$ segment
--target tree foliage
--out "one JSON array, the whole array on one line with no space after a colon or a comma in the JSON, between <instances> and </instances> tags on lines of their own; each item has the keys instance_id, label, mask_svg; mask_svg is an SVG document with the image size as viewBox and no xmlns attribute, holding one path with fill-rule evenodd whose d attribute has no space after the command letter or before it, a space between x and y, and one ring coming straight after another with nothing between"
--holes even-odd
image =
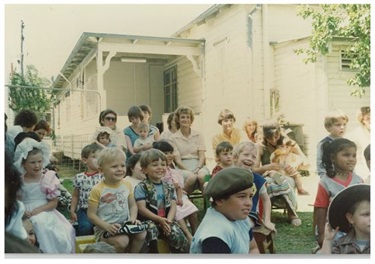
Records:
<instances>
[{"instance_id":1,"label":"tree foliage","mask_svg":"<svg viewBox=\"0 0 375 264\"><path fill-rule=\"evenodd\" d=\"M32 65L27 65L25 74L23 76L19 73L15 71L10 77L9 84L10 82L8 102L9 106L13 111L17 113L23 109L29 109L34 111L39 117L43 117L48 110L50 110L53 97L53 93L44 88L50 85L50 83L48 79L40 77L37 69Z\"/></svg>"},{"instance_id":2,"label":"tree foliage","mask_svg":"<svg viewBox=\"0 0 375 264\"><path fill-rule=\"evenodd\" d=\"M301 6L298 15L302 16L304 19L311 18L313 30L309 48L297 50L297 54L304 53L308 56L304 63L315 62L319 55L325 55L329 53L331 44L335 37L342 37L348 39L349 45L346 52L351 60L350 68L354 69L356 74L347 81L353 88L351 94L360 97L365 94L365 87L370 87L370 12L370 4L324 4L318 6L321 8L314 8L308 5Z\"/></svg>"}]
</instances>

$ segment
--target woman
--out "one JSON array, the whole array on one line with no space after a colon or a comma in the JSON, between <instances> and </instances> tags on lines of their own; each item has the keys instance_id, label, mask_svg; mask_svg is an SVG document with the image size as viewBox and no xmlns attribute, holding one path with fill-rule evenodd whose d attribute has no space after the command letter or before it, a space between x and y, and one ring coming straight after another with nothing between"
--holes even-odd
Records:
<instances>
[{"instance_id":1,"label":"woman","mask_svg":"<svg viewBox=\"0 0 375 264\"><path fill-rule=\"evenodd\" d=\"M120 129L116 127L117 119L117 113L114 111L110 109L106 109L101 112L99 116L99 124L102 126L108 127L114 131L113 142L111 140L111 143L119 147L125 152L126 150L126 144L125 137L123 133ZM95 138L94 138L93 141L97 139ZM95 132L93 137L95 136Z\"/></svg>"},{"instance_id":2,"label":"woman","mask_svg":"<svg viewBox=\"0 0 375 264\"><path fill-rule=\"evenodd\" d=\"M249 117L248 116L244 123L243 128L249 140L253 142L253 143L257 143L257 137L256 139L258 132L258 123L254 120Z\"/></svg>"},{"instance_id":3,"label":"woman","mask_svg":"<svg viewBox=\"0 0 375 264\"><path fill-rule=\"evenodd\" d=\"M223 109L219 114L218 118L218 122L222 127L222 132L216 135L212 138L212 145L214 154L216 150L216 146L220 143L224 141L226 141L230 142L233 146L234 147L240 143L240 142L245 141L245 136L243 132L239 129L234 127L234 124L236 120L234 115L230 110L226 109Z\"/></svg>"},{"instance_id":4,"label":"woman","mask_svg":"<svg viewBox=\"0 0 375 264\"><path fill-rule=\"evenodd\" d=\"M200 190L203 190L203 187L205 175L209 175L210 173L209 169L205 165L206 156L205 155L206 150L205 143L203 136L200 132L191 129L191 126L194 120L194 112L190 107L182 106L175 110L175 122L178 130L172 135L171 140L176 149L175 150L175 162L179 169L186 170L194 173L195 177L185 179L185 189L189 195L193 190L196 181L198 178Z\"/></svg>"},{"instance_id":5,"label":"woman","mask_svg":"<svg viewBox=\"0 0 375 264\"><path fill-rule=\"evenodd\" d=\"M128 160L132 155L136 153L133 148L135 142L139 137L138 131L139 127L139 126L144 119L144 116L140 107L135 105L129 108L127 115L128 115L128 119L131 124L123 130L123 133L125 137L127 148L126 156ZM151 147L151 146L146 147L142 150L145 150Z\"/></svg>"},{"instance_id":6,"label":"woman","mask_svg":"<svg viewBox=\"0 0 375 264\"><path fill-rule=\"evenodd\" d=\"M271 163L270 156L276 150L278 145L282 144L281 137L282 137L280 125L276 121L272 121L263 125L263 130L264 140L262 145L259 144L258 159L252 171L264 175L267 181L267 191L271 198L272 203L276 203L280 202L287 207L289 220L293 226L298 226L302 223L296 212L297 208L297 201L294 189L295 184L293 178L277 173L281 169L279 164L275 163ZM287 174L291 175L295 173L295 169L287 165L284 169ZM295 149L299 149L296 154L303 154L298 147Z\"/></svg>"}]
</instances>

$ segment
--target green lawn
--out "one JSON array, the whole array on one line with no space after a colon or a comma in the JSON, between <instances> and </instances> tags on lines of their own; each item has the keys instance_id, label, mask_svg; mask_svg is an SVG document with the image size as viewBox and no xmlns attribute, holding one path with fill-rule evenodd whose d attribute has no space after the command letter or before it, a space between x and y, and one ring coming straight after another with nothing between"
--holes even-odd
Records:
<instances>
[{"instance_id":1,"label":"green lawn","mask_svg":"<svg viewBox=\"0 0 375 264\"><path fill-rule=\"evenodd\" d=\"M284 217L282 210L273 210L271 216L272 222L276 224L277 233L275 237L274 245L276 254L311 254L311 249L316 246L312 230L312 212L297 212L302 221L302 225L298 227L291 226L286 215ZM69 167L60 167L59 172L59 176L64 179L63 185L72 193L73 189L72 180L77 171ZM199 209L198 217L201 221L204 215L203 199L195 199L194 202ZM58 208L67 218L69 218L69 213L66 207Z\"/></svg>"}]
</instances>

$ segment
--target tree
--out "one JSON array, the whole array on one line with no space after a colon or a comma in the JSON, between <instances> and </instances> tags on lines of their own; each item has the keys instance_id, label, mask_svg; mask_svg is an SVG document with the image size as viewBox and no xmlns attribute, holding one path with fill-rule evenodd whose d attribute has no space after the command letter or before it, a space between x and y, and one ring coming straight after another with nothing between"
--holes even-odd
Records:
<instances>
[{"instance_id":1,"label":"tree","mask_svg":"<svg viewBox=\"0 0 375 264\"><path fill-rule=\"evenodd\" d=\"M13 111L17 113L23 109L29 109L34 111L39 117L43 117L47 111L51 109L51 103L54 97L53 93L48 90L44 88L50 85L50 81L48 79L40 77L37 69L32 65L26 65L26 72L24 76L19 73L15 71L10 77L10 84L8 102L9 106Z\"/></svg>"},{"instance_id":2,"label":"tree","mask_svg":"<svg viewBox=\"0 0 375 264\"><path fill-rule=\"evenodd\" d=\"M298 15L302 16L304 19L311 18L313 30L309 48L297 50L297 54L304 53L308 56L304 63L312 62L316 62L317 57L329 53L331 43L335 37L342 37L347 39L350 44L345 52L351 60L350 68L355 69L357 73L347 81L353 88L351 92L352 95L362 97L365 93L365 87L370 87L370 12L370 4L326 4L319 5L319 9L306 5L301 6Z\"/></svg>"}]
</instances>

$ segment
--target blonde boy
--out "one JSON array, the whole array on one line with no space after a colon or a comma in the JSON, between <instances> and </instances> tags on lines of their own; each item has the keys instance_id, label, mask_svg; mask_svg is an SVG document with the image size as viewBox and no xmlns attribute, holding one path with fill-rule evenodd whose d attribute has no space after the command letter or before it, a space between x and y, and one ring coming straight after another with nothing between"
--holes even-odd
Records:
<instances>
[{"instance_id":1,"label":"blonde boy","mask_svg":"<svg viewBox=\"0 0 375 264\"><path fill-rule=\"evenodd\" d=\"M337 110L335 111L329 112L326 116L324 121L324 125L329 134L324 138L317 144L317 172L319 176L325 175L326 171L324 168L322 164L322 146L325 142L329 141L330 142L337 138L341 138L343 137L346 130L346 126L349 120L348 116L342 111L341 110Z\"/></svg>"},{"instance_id":2,"label":"blonde boy","mask_svg":"<svg viewBox=\"0 0 375 264\"><path fill-rule=\"evenodd\" d=\"M97 242L102 241L114 246L117 253L139 253L144 243L146 235L146 231L135 234L120 234L119 231L123 223L130 221L134 224L140 224L140 221L136 219L138 210L134 197L133 190L130 183L123 181L126 171L125 162L126 160L124 152L118 148L108 148L101 151L98 160L99 170L104 177L103 181L93 187L88 202L88 216L90 221L95 225L94 229ZM111 235L106 238L103 236L106 231Z\"/></svg>"}]
</instances>

